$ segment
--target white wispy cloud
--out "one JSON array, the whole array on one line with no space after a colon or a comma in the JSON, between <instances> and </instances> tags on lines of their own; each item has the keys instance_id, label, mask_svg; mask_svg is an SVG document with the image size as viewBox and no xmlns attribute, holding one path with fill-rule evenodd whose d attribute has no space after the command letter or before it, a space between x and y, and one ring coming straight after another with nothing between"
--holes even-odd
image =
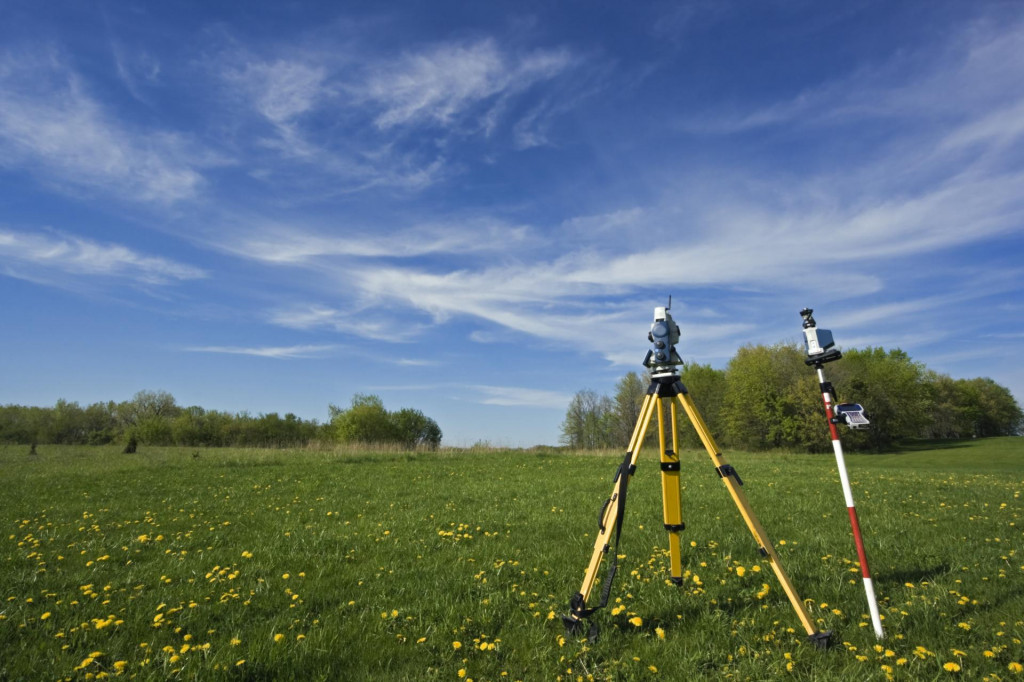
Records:
<instances>
[{"instance_id":1,"label":"white wispy cloud","mask_svg":"<svg viewBox=\"0 0 1024 682\"><path fill-rule=\"evenodd\" d=\"M523 54L511 54L499 48L495 40L488 38L476 42L462 43L443 43L415 52L407 53L397 60L374 67L364 87L364 95L383 109L375 118L376 125L382 129L418 122L428 122L447 127L477 105L497 97L522 92L537 83L556 77L572 64L573 58L566 49L537 50Z\"/></svg>"},{"instance_id":2,"label":"white wispy cloud","mask_svg":"<svg viewBox=\"0 0 1024 682\"><path fill-rule=\"evenodd\" d=\"M386 232L349 226L325 227L316 230L297 224L246 225L240 234L219 232L215 237L218 248L242 257L271 263L302 264L318 258L339 257L374 258L410 258L434 254L458 255L506 250L524 242L529 237L530 227L522 225L510 225L492 218L462 222L441 222L425 223Z\"/></svg>"},{"instance_id":3,"label":"white wispy cloud","mask_svg":"<svg viewBox=\"0 0 1024 682\"><path fill-rule=\"evenodd\" d=\"M554 94L519 120L512 118L511 106L532 89L561 76L577 64L577 59L565 48L518 50L501 45L494 37L474 41L446 41L408 48L398 58L356 40L325 47L291 45L272 56L255 54L235 45L224 53L216 68L219 77L245 106L233 113L243 119L254 116L272 128L257 129L257 147L278 153L281 159L316 168L337 180L329 186L334 193L352 193L380 187L419 192L459 172L458 159L452 159L453 139L474 136L489 137L504 120L514 127L513 146L520 149L546 142L548 123L566 108ZM280 180L283 169L274 168L273 177ZM308 176L298 184L310 185Z\"/></svg>"},{"instance_id":4,"label":"white wispy cloud","mask_svg":"<svg viewBox=\"0 0 1024 682\"><path fill-rule=\"evenodd\" d=\"M471 388L482 393L484 397L480 400L483 404L492 405L564 409L571 399L571 394L554 391L519 387L480 385L473 385Z\"/></svg>"},{"instance_id":5,"label":"white wispy cloud","mask_svg":"<svg viewBox=\"0 0 1024 682\"><path fill-rule=\"evenodd\" d=\"M16 276L35 275L39 270L77 275L122 277L148 284L167 284L172 282L205 278L207 273L199 268L160 257L141 254L123 245L98 242L53 231L31 233L0 229L0 253L5 256L7 273Z\"/></svg>"},{"instance_id":6,"label":"white wispy cloud","mask_svg":"<svg viewBox=\"0 0 1024 682\"><path fill-rule=\"evenodd\" d=\"M169 204L195 196L204 182L199 167L214 160L194 151L192 143L185 137L172 131L134 128L121 122L92 96L80 77L55 54L18 54L7 52L0 56L0 149L4 157L0 163L9 167L25 168L52 185L70 184L74 188L98 189L123 200Z\"/></svg>"},{"instance_id":7,"label":"white wispy cloud","mask_svg":"<svg viewBox=\"0 0 1024 682\"><path fill-rule=\"evenodd\" d=\"M268 322L283 327L302 330L327 329L372 339L401 342L410 340L424 329L425 325L406 321L399 325L394 324L393 314L385 311L375 316L372 307L365 307L349 310L318 304L300 304L270 312L267 316Z\"/></svg>"},{"instance_id":8,"label":"white wispy cloud","mask_svg":"<svg viewBox=\"0 0 1024 682\"><path fill-rule=\"evenodd\" d=\"M328 345L301 345L278 347L273 346L261 347L215 346L199 346L182 348L184 351L191 352L246 355L260 357L297 359L316 358L323 357L338 346L329 343Z\"/></svg>"},{"instance_id":9,"label":"white wispy cloud","mask_svg":"<svg viewBox=\"0 0 1024 682\"><path fill-rule=\"evenodd\" d=\"M886 61L864 66L842 78L834 78L804 90L791 97L751 111L731 112L717 111L711 114L686 120L682 126L695 132L731 133L780 124L829 125L862 122L878 118L896 118L916 122L919 127L927 128L938 120L978 115L1013 99L1019 94L1021 77L1024 72L1024 24L1000 24L984 19L976 21L938 45L930 44L902 51Z\"/></svg>"}]
</instances>

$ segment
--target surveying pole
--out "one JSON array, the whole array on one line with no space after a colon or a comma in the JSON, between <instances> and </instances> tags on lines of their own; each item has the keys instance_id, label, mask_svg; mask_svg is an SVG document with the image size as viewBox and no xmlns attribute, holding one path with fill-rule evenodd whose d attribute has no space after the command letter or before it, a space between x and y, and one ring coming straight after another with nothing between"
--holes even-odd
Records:
<instances>
[{"instance_id":1,"label":"surveying pole","mask_svg":"<svg viewBox=\"0 0 1024 682\"><path fill-rule=\"evenodd\" d=\"M628 485L636 470L638 456L655 414L657 418L663 505L664 526L669 538L670 569L669 581L676 585L683 585L680 532L684 530L680 497L680 463L677 440L677 403L681 406L704 446L718 475L722 480L758 546L759 552L768 562L812 643L821 648L828 647L831 632L819 630L781 565L779 557L752 509L741 487L743 482L735 468L727 462L679 377L677 366L683 363L674 346L679 339L679 329L668 312L670 306L656 308L649 338L652 345L643 363L650 371L651 380L625 456L616 473L613 490L598 516L599 531L581 588L570 600L570 612L562 618L568 634L577 635L583 632L585 620L608 603L613 580L618 567L618 549L626 506ZM611 553L599 604L587 607L603 558ZM592 622L588 638L597 640L597 625Z\"/></svg>"},{"instance_id":2,"label":"surveying pole","mask_svg":"<svg viewBox=\"0 0 1024 682\"><path fill-rule=\"evenodd\" d=\"M844 423L852 429L868 428L869 424L861 405L854 403L837 404L834 387L824 377L823 364L842 358L841 352L834 346L831 331L817 328L810 308L805 308L800 313L803 319L803 330L808 357L804 363L815 368L822 393L824 408L855 543L873 628L877 639L884 639L884 632L866 554L842 447L837 428L837 423Z\"/></svg>"}]
</instances>

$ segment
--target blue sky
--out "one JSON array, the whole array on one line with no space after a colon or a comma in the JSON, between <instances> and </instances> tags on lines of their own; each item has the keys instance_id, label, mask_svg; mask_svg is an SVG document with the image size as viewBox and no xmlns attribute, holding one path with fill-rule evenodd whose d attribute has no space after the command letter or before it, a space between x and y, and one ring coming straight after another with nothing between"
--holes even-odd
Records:
<instances>
[{"instance_id":1,"label":"blue sky","mask_svg":"<svg viewBox=\"0 0 1024 682\"><path fill-rule=\"evenodd\" d=\"M376 393L389 409L416 407L438 421L451 445L555 443L568 400L580 388L608 393L624 372L641 369L652 311L671 295L684 359L722 367L742 344L800 340L800 308L808 306L844 347L900 347L932 369L958 377L989 376L1024 397L1024 5L1013 2L745 2L45 3L3 0L0 39L0 403L51 405L59 398L81 402L129 399L138 389L169 390L181 404L326 419L328 403L347 405L354 393Z\"/></svg>"}]
</instances>

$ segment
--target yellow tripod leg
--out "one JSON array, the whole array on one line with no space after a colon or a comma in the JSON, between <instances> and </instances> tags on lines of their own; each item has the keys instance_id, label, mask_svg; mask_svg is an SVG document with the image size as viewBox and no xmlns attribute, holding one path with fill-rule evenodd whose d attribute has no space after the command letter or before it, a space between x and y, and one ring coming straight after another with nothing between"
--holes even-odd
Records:
<instances>
[{"instance_id":1,"label":"yellow tripod leg","mask_svg":"<svg viewBox=\"0 0 1024 682\"><path fill-rule=\"evenodd\" d=\"M611 546L610 541L619 519L619 503L624 489L635 468L636 461L655 409L659 403L657 397L649 392L643 402L640 415L634 429L625 459L618 472L612 494L603 508L599 518L599 533L595 541L592 555L586 571L580 591L571 598L570 605L570 615L562 617L567 629L572 632L578 631L581 619L589 613L586 604L595 583L601 562Z\"/></svg>"},{"instance_id":2,"label":"yellow tripod leg","mask_svg":"<svg viewBox=\"0 0 1024 682\"><path fill-rule=\"evenodd\" d=\"M826 646L830 632L820 632L816 627L803 603L782 567L778 556L740 487L741 482L734 468L725 461L692 399L684 390L677 397L698 434L716 469L725 484L749 529L759 544L762 552L768 559L775 574L810 638L819 646Z\"/></svg>"},{"instance_id":3,"label":"yellow tripod leg","mask_svg":"<svg viewBox=\"0 0 1024 682\"><path fill-rule=\"evenodd\" d=\"M671 400L667 401L670 409L670 417L667 424L664 418L663 399L659 397L657 410L659 437L664 526L668 533L670 561L670 578L673 583L682 584L682 566L680 532L685 528L681 516L680 483L680 464L678 452L675 403ZM671 449L667 449L666 426L671 429Z\"/></svg>"}]
</instances>

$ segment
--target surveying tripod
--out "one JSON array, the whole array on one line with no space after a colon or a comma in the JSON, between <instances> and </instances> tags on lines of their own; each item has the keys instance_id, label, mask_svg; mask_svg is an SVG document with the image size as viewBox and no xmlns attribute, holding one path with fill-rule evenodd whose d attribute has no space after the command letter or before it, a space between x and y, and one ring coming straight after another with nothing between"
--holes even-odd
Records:
<instances>
[{"instance_id":1,"label":"surveying tripod","mask_svg":"<svg viewBox=\"0 0 1024 682\"><path fill-rule=\"evenodd\" d=\"M628 485L636 470L636 463L653 417L657 414L664 524L669 536L670 581L677 585L683 584L680 533L683 529L680 495L680 465L676 426L678 401L693 426L751 533L757 541L761 555L767 559L807 633L809 640L819 647L827 647L831 632L818 630L782 567L779 558L741 488L743 483L735 468L725 460L679 376L676 365L683 364L674 347L680 332L665 308L657 308L650 338L654 346L643 363L652 370L651 380L624 459L617 470L612 493L599 514L599 531L581 588L570 600L570 613L561 617L568 633L577 636L583 631L583 621L607 604L617 567L617 555L626 505ZM612 553L599 606L587 607L603 558L611 549ZM591 641L597 638L597 626L592 622L589 634ZM666 420L665 402L669 407ZM614 533L614 547L610 544Z\"/></svg>"}]
</instances>

